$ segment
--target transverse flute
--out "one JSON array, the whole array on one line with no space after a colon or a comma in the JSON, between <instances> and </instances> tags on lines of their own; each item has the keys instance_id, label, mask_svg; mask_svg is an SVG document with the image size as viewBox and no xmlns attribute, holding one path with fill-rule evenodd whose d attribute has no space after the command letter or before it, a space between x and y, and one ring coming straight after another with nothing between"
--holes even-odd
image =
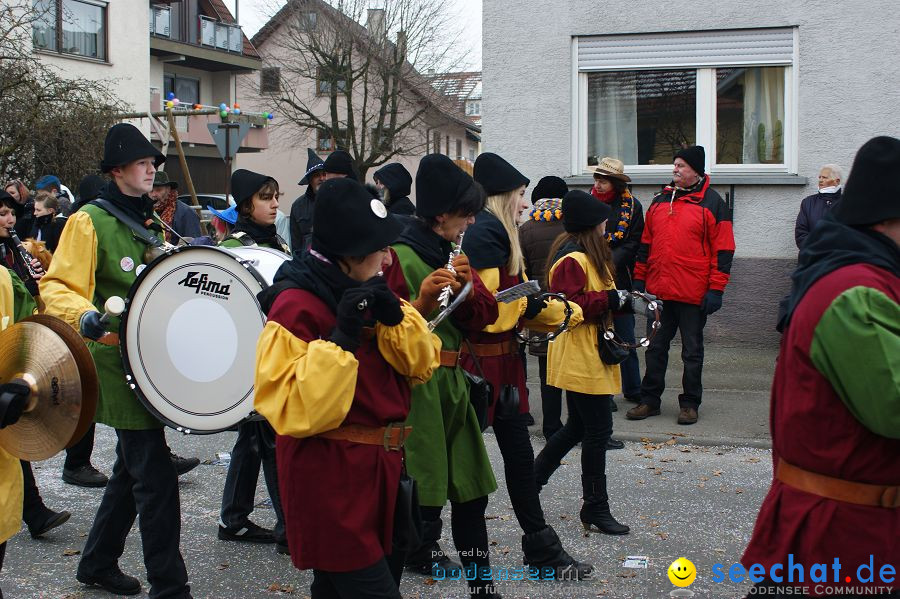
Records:
<instances>
[{"instance_id":1,"label":"transverse flute","mask_svg":"<svg viewBox=\"0 0 900 599\"><path fill-rule=\"evenodd\" d=\"M454 247L450 253L446 267L451 273L455 274L456 272L453 266L454 259L460 255L464 233L463 231L459 236ZM450 302L451 292L451 285L447 285L442 291L438 299L439 301L439 306L441 311L445 310L448 306Z\"/></svg>"}]
</instances>

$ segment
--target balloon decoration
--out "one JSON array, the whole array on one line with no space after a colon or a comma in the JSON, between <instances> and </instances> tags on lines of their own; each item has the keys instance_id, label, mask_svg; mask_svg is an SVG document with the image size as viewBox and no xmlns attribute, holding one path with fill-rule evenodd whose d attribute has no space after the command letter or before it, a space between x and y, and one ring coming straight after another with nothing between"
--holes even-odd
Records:
<instances>
[{"instance_id":1,"label":"balloon decoration","mask_svg":"<svg viewBox=\"0 0 900 599\"><path fill-rule=\"evenodd\" d=\"M230 115L238 116L242 115L252 117L260 117L267 120L273 120L274 116L271 112L267 111L263 112L244 112L238 103L233 103L230 107L227 103L223 102L216 106L205 105L198 103L189 104L184 104L177 98L173 92L168 92L164 103L165 109L172 109L179 107L183 109L202 110L215 110L223 120L228 119Z\"/></svg>"}]
</instances>

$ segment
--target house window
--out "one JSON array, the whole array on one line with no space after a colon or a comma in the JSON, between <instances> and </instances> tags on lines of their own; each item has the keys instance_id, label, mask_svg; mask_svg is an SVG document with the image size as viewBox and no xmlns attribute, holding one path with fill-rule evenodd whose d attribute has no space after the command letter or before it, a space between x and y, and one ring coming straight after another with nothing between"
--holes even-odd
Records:
<instances>
[{"instance_id":1,"label":"house window","mask_svg":"<svg viewBox=\"0 0 900 599\"><path fill-rule=\"evenodd\" d=\"M466 116L481 116L480 105L480 101L466 101Z\"/></svg>"},{"instance_id":2,"label":"house window","mask_svg":"<svg viewBox=\"0 0 900 599\"><path fill-rule=\"evenodd\" d=\"M317 13L315 12L304 11L299 13L297 19L297 27L299 32L311 32L316 29L317 19Z\"/></svg>"},{"instance_id":3,"label":"house window","mask_svg":"<svg viewBox=\"0 0 900 599\"><path fill-rule=\"evenodd\" d=\"M577 79L579 113L574 132L578 145L572 164L576 172L591 171L602 157L611 156L622 160L632 172L659 173L669 169L675 152L689 145L702 145L706 150L708 170L722 172L797 172L797 125L795 28L772 28L767 29L590 36L577 38L577 61L574 75Z\"/></svg>"},{"instance_id":4,"label":"house window","mask_svg":"<svg viewBox=\"0 0 900 599\"><path fill-rule=\"evenodd\" d=\"M36 17L32 24L33 42L34 47L43 50L101 60L106 60L107 56L106 46L107 18L106 3L83 0L33 0Z\"/></svg>"},{"instance_id":5,"label":"house window","mask_svg":"<svg viewBox=\"0 0 900 599\"><path fill-rule=\"evenodd\" d=\"M280 67L267 67L260 70L260 93L271 93L276 94L281 92L280 81Z\"/></svg>"},{"instance_id":6,"label":"house window","mask_svg":"<svg viewBox=\"0 0 900 599\"><path fill-rule=\"evenodd\" d=\"M347 134L346 129L340 129L337 138L332 135L332 130L320 129L319 128L317 136L317 151L322 152L331 152L344 146L345 145L344 140Z\"/></svg>"},{"instance_id":7,"label":"house window","mask_svg":"<svg viewBox=\"0 0 900 599\"><path fill-rule=\"evenodd\" d=\"M333 81L336 85L336 91L339 95L347 92L347 79L339 75L326 73L325 69L319 68L317 71L317 95L322 96L327 96L331 95L332 85Z\"/></svg>"},{"instance_id":8,"label":"house window","mask_svg":"<svg viewBox=\"0 0 900 599\"><path fill-rule=\"evenodd\" d=\"M191 78L169 73L164 73L164 92L163 96L167 97L170 92L174 93L182 105L191 105L200 103L199 84L199 79Z\"/></svg>"}]
</instances>

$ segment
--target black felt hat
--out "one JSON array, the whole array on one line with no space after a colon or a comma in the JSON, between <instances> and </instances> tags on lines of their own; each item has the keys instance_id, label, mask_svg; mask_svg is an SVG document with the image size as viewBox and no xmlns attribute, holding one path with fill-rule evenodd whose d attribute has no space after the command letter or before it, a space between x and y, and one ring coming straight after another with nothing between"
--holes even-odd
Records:
<instances>
[{"instance_id":1,"label":"black felt hat","mask_svg":"<svg viewBox=\"0 0 900 599\"><path fill-rule=\"evenodd\" d=\"M571 190L564 196L561 208L563 215L563 222L565 231L572 233L592 228L609 218L611 211L610 206L582 190Z\"/></svg>"},{"instance_id":2,"label":"black felt hat","mask_svg":"<svg viewBox=\"0 0 900 599\"><path fill-rule=\"evenodd\" d=\"M412 177L408 170L400 163L392 163L386 165L374 172L373 176L376 180L381 182L389 191L391 198L395 200L404 197L409 196L411 189L412 181Z\"/></svg>"},{"instance_id":3,"label":"black felt hat","mask_svg":"<svg viewBox=\"0 0 900 599\"><path fill-rule=\"evenodd\" d=\"M358 182L359 178L353 166L352 157L346 151L340 150L335 150L325 159L323 167L325 172L344 175Z\"/></svg>"},{"instance_id":4,"label":"black felt hat","mask_svg":"<svg viewBox=\"0 0 900 599\"><path fill-rule=\"evenodd\" d=\"M492 153L481 153L475 161L473 170L474 180L481 184L485 191L489 196L508 192L529 184L529 179L499 155Z\"/></svg>"},{"instance_id":5,"label":"black felt hat","mask_svg":"<svg viewBox=\"0 0 900 599\"><path fill-rule=\"evenodd\" d=\"M0 205L5 205L11 208L15 214L17 220L22 217L24 210L24 206L15 200L9 193L4 190L0 190Z\"/></svg>"},{"instance_id":6,"label":"black felt hat","mask_svg":"<svg viewBox=\"0 0 900 599\"><path fill-rule=\"evenodd\" d=\"M426 218L453 212L460 199L465 195L474 184L474 180L448 157L442 154L431 154L426 156L420 161L416 176L416 215Z\"/></svg>"},{"instance_id":7,"label":"black felt hat","mask_svg":"<svg viewBox=\"0 0 900 599\"><path fill-rule=\"evenodd\" d=\"M531 195L531 200L533 204L542 199L552 199L563 198L568 192L568 186L562 178L555 176L545 176L539 180Z\"/></svg>"},{"instance_id":8,"label":"black felt hat","mask_svg":"<svg viewBox=\"0 0 900 599\"><path fill-rule=\"evenodd\" d=\"M312 149L308 148L308 159L305 173L303 178L299 181L298 185L309 185L309 175L316 171L324 169L324 162Z\"/></svg>"},{"instance_id":9,"label":"black felt hat","mask_svg":"<svg viewBox=\"0 0 900 599\"><path fill-rule=\"evenodd\" d=\"M870 225L886 220L900 218L900 151L900 139L886 136L879 136L868 141L860 149L855 158L840 201L834 209L835 217L840 221L848 225Z\"/></svg>"},{"instance_id":10,"label":"black felt hat","mask_svg":"<svg viewBox=\"0 0 900 599\"><path fill-rule=\"evenodd\" d=\"M705 149L701 146L693 146L679 150L674 156L673 159L680 158L684 160L698 175L703 176L705 172Z\"/></svg>"},{"instance_id":11,"label":"black felt hat","mask_svg":"<svg viewBox=\"0 0 900 599\"><path fill-rule=\"evenodd\" d=\"M365 256L388 246L395 241L404 228L402 223L393 215L389 213L381 201L373 197L365 187L356 181L349 178L329 179L321 184L317 192L313 218L313 233L312 244L313 248L334 256Z\"/></svg>"},{"instance_id":12,"label":"black felt hat","mask_svg":"<svg viewBox=\"0 0 900 599\"><path fill-rule=\"evenodd\" d=\"M236 204L252 198L255 193L259 191L262 186L269 181L277 182L273 177L253 172L246 169L238 169L231 175L231 193L235 200Z\"/></svg>"},{"instance_id":13,"label":"black felt hat","mask_svg":"<svg viewBox=\"0 0 900 599\"><path fill-rule=\"evenodd\" d=\"M134 126L127 123L120 123L111 127L107 133L104 145L104 155L101 164L101 172L109 173L113 168L125 165L142 158L153 157L155 166L162 164L167 158Z\"/></svg>"}]
</instances>

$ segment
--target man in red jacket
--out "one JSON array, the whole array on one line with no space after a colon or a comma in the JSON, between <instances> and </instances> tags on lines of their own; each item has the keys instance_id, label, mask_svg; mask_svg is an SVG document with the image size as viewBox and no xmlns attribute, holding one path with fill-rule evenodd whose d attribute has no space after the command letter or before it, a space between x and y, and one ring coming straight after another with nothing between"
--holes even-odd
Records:
<instances>
[{"instance_id":1,"label":"man in red jacket","mask_svg":"<svg viewBox=\"0 0 900 599\"><path fill-rule=\"evenodd\" d=\"M641 402L625 414L628 419L637 420L660 414L661 396L664 390L670 344L677 331L682 332L683 392L679 396L680 411L677 423L687 425L696 423L702 394L703 332L707 317L721 308L723 292L728 282L735 248L730 210L717 192L710 187L710 178L705 173L705 150L700 145L679 150L674 158L673 181L655 196L647 212L634 272L634 290L650 292L666 302L660 328L646 351L646 370L641 385Z\"/></svg>"}]
</instances>

